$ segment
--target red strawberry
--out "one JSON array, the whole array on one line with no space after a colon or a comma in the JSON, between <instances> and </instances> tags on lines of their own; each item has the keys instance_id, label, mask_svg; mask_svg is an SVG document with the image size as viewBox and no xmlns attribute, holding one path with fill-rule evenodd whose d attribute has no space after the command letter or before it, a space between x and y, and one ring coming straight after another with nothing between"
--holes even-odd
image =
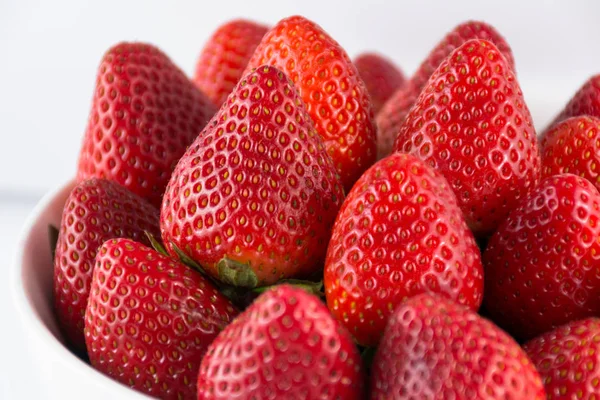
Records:
<instances>
[{"instance_id":1,"label":"red strawberry","mask_svg":"<svg viewBox=\"0 0 600 400\"><path fill-rule=\"evenodd\" d=\"M540 143L543 178L566 173L571 173L587 179L600 189L600 119L588 116L579 116L563 120L544 133Z\"/></svg>"},{"instance_id":2,"label":"red strawberry","mask_svg":"<svg viewBox=\"0 0 600 400\"><path fill-rule=\"evenodd\" d=\"M104 56L100 65L87 129L80 154L77 177L81 180L93 177L105 178L119 183L158 206L172 170L178 160L215 112L214 106L167 56L154 46L140 43L120 43L109 50Z\"/></svg>"},{"instance_id":3,"label":"red strawberry","mask_svg":"<svg viewBox=\"0 0 600 400\"><path fill-rule=\"evenodd\" d=\"M373 109L374 113L377 114L387 99L398 89L404 86L406 79L402 71L390 60L376 53L363 53L354 59L354 64L364 82L372 101Z\"/></svg>"},{"instance_id":4,"label":"red strawberry","mask_svg":"<svg viewBox=\"0 0 600 400\"><path fill-rule=\"evenodd\" d=\"M321 268L333 222L343 199L343 190L335 169L292 83L275 67L263 66L243 78L221 109L181 159L174 172L165 194L161 215L162 237L170 252L175 255L179 249L205 268L208 273L224 282L238 286L269 285L282 278L309 275Z\"/></svg>"},{"instance_id":5,"label":"red strawberry","mask_svg":"<svg viewBox=\"0 0 600 400\"><path fill-rule=\"evenodd\" d=\"M600 74L590 77L568 103L560 114L554 120L550 127L555 124L567 118L576 116L585 115L596 117L600 117Z\"/></svg>"},{"instance_id":6,"label":"red strawberry","mask_svg":"<svg viewBox=\"0 0 600 400\"><path fill-rule=\"evenodd\" d=\"M484 255L485 277L485 305L492 319L517 338L528 339L570 321L596 315L600 312L600 302L598 296L600 290L600 195L593 185L586 180L573 175L566 174L545 179L538 188L520 203L511 213L490 240Z\"/></svg>"},{"instance_id":7,"label":"red strawberry","mask_svg":"<svg viewBox=\"0 0 600 400\"><path fill-rule=\"evenodd\" d=\"M538 184L540 172L540 162L536 135L529 112L510 65L493 44L483 40L472 40L459 47L439 66L406 118L398 134L394 150L416 155L441 172L447 179L454 191L471 229L478 235L490 234L522 197L526 197Z\"/></svg>"},{"instance_id":8,"label":"red strawberry","mask_svg":"<svg viewBox=\"0 0 600 400\"><path fill-rule=\"evenodd\" d=\"M346 326L361 345L377 345L389 316L396 305L406 298L424 292L439 292L475 310L481 305L483 290L483 273L478 247L466 224L449 185L441 175L411 155L395 154L376 163L357 182L345 200L335 223L326 259L324 281L328 305L334 316Z\"/></svg>"},{"instance_id":9,"label":"red strawberry","mask_svg":"<svg viewBox=\"0 0 600 400\"><path fill-rule=\"evenodd\" d=\"M374 359L371 380L371 399L498 399L541 400L546 398L540 377L525 353L513 339L493 324L470 310L441 297L424 294L412 298L403 303L392 315Z\"/></svg>"},{"instance_id":10,"label":"red strawberry","mask_svg":"<svg viewBox=\"0 0 600 400\"><path fill-rule=\"evenodd\" d=\"M205 45L199 57L193 79L198 88L209 97L214 104L218 106L222 104L238 82L242 76L243 72L260 41L268 30L266 26L245 19L236 19L223 24L214 32Z\"/></svg>"},{"instance_id":11,"label":"red strawberry","mask_svg":"<svg viewBox=\"0 0 600 400\"><path fill-rule=\"evenodd\" d=\"M387 156L391 153L399 128L416 100L421 92L422 89L408 83L394 93L393 97L384 104L376 119L378 128L377 135L377 158L381 159Z\"/></svg>"},{"instance_id":12,"label":"red strawberry","mask_svg":"<svg viewBox=\"0 0 600 400\"><path fill-rule=\"evenodd\" d=\"M411 79L411 83L416 86L424 88L432 74L437 70L439 65L456 49L460 47L469 40L476 39L482 39L493 43L506 60L509 67L513 70L515 64L510 46L494 27L484 22L478 21L466 21L456 27L445 36L429 54L420 66Z\"/></svg>"},{"instance_id":13,"label":"red strawberry","mask_svg":"<svg viewBox=\"0 0 600 400\"><path fill-rule=\"evenodd\" d=\"M198 379L198 400L237 399L362 399L363 381L360 356L349 334L332 318L327 309L318 298L300 289L285 285L280 285L264 293L242 314L218 336L210 346L201 364Z\"/></svg>"},{"instance_id":14,"label":"red strawberry","mask_svg":"<svg viewBox=\"0 0 600 400\"><path fill-rule=\"evenodd\" d=\"M578 321L574 321L542 335L525 344L524 348L539 372L544 383L548 399L597 399L600 394L600 318L590 318Z\"/></svg>"},{"instance_id":15,"label":"red strawberry","mask_svg":"<svg viewBox=\"0 0 600 400\"><path fill-rule=\"evenodd\" d=\"M60 327L66 337L76 350L85 352L84 325L84 316L92 278L94 262L97 250L106 240L118 237L125 237L146 243L145 230L157 236L158 230L159 212L147 202L118 184L110 181L94 178L80 183L74 188L66 202L62 217L58 242L56 247L54 265L54 304Z\"/></svg>"},{"instance_id":16,"label":"red strawberry","mask_svg":"<svg viewBox=\"0 0 600 400\"><path fill-rule=\"evenodd\" d=\"M459 25L447 34L427 56L411 79L407 83L406 90L398 90L392 95L380 112L377 119L380 137L393 142L405 117L433 73L444 60L456 49L471 39L483 39L494 43L505 58L510 67L514 69L514 62L511 49L503 37L491 26L483 22L475 21L468 21ZM380 157L387 155L391 151L391 147L383 147L380 151Z\"/></svg>"},{"instance_id":17,"label":"red strawberry","mask_svg":"<svg viewBox=\"0 0 600 400\"><path fill-rule=\"evenodd\" d=\"M233 306L208 281L195 271L149 248L128 239L113 239L103 244L98 252L90 296L85 318L85 331L87 348L92 366L114 379L135 389L162 399L193 399L196 395L196 375L202 358L208 346L218 334L237 314Z\"/></svg>"},{"instance_id":18,"label":"red strawberry","mask_svg":"<svg viewBox=\"0 0 600 400\"><path fill-rule=\"evenodd\" d=\"M346 190L349 190L362 173L376 160L376 132L370 99L366 88L355 67L342 47L319 26L313 22L299 16L294 16L282 20L266 34L248 65L248 70L266 64L274 66L285 72L295 84L319 133L324 140L327 151L332 158Z\"/></svg>"}]
</instances>

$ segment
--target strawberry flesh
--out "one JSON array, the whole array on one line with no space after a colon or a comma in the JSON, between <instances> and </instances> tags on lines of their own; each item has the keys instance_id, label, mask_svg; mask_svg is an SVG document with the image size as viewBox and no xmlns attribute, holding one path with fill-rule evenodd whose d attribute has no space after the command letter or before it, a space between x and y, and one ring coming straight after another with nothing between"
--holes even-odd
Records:
<instances>
[{"instance_id":1,"label":"strawberry flesh","mask_svg":"<svg viewBox=\"0 0 600 400\"><path fill-rule=\"evenodd\" d=\"M300 289L285 285L279 285L260 296L255 302L218 336L210 346L200 366L198 380L198 400L257 399L341 399L350 400L363 398L363 384L364 378L359 353L350 336L331 316L327 309L318 298Z\"/></svg>"},{"instance_id":2,"label":"strawberry flesh","mask_svg":"<svg viewBox=\"0 0 600 400\"><path fill-rule=\"evenodd\" d=\"M126 239L110 239L98 251L88 306L85 318L85 333L90 362L95 369L132 388L161 399L194 399L196 395L196 377L201 360L209 345L223 328L236 316L237 312L228 300L213 287L211 283L194 270L136 242Z\"/></svg>"},{"instance_id":3,"label":"strawberry flesh","mask_svg":"<svg viewBox=\"0 0 600 400\"><path fill-rule=\"evenodd\" d=\"M344 324L360 344L368 346L377 344L389 317L395 306L406 298L424 292L438 292L461 303L474 310L481 304L483 293L483 271L479 251L472 234L469 230L450 187L441 175L413 156L398 153L379 161L360 178L345 200L334 226L325 264L324 282L328 306L334 316Z\"/></svg>"},{"instance_id":4,"label":"strawberry flesh","mask_svg":"<svg viewBox=\"0 0 600 400\"><path fill-rule=\"evenodd\" d=\"M77 176L79 181L93 177L105 178L119 183L158 207L161 203L162 195L175 164L216 111L214 105L194 85L186 76L162 51L148 44L123 42L114 46L105 54L99 67L88 125L80 152Z\"/></svg>"},{"instance_id":5,"label":"strawberry flesh","mask_svg":"<svg viewBox=\"0 0 600 400\"><path fill-rule=\"evenodd\" d=\"M64 206L54 262L54 305L60 328L71 345L79 352L85 352L84 325L84 316L90 289L97 250L106 240L119 237L128 238L148 244L145 234L146 231L154 235L159 235L159 211L141 198L115 182L93 178L80 183L73 189Z\"/></svg>"},{"instance_id":6,"label":"strawberry flesh","mask_svg":"<svg viewBox=\"0 0 600 400\"><path fill-rule=\"evenodd\" d=\"M165 194L161 212L161 228L163 240L171 254L176 255L178 248L199 264L212 276L228 284L250 287L272 284L283 278L308 277L322 268L331 228L343 197L343 188L325 148L292 84L282 72L273 67L263 66L245 76L217 114L181 159L174 172Z\"/></svg>"},{"instance_id":7,"label":"strawberry flesh","mask_svg":"<svg viewBox=\"0 0 600 400\"><path fill-rule=\"evenodd\" d=\"M529 111L510 65L495 45L485 40L471 40L456 49L437 69L411 109L399 131L395 144L395 151L410 153L420 158L443 174L453 189L469 225L477 236L493 233L520 199L525 197L538 185L540 174L540 159L536 134Z\"/></svg>"},{"instance_id":8,"label":"strawberry flesh","mask_svg":"<svg viewBox=\"0 0 600 400\"><path fill-rule=\"evenodd\" d=\"M507 399L542 400L546 398L540 376L526 354L512 338L490 322L468 309L442 297L424 294L409 299L397 308L391 317L374 359L371 380L371 399L430 399L434 400L457 399Z\"/></svg>"}]
</instances>

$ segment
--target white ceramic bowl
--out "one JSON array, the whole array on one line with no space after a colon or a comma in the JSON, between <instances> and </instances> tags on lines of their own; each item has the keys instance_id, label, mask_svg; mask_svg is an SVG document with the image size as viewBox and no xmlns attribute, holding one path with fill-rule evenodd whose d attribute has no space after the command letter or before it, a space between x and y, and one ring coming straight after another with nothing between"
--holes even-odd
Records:
<instances>
[{"instance_id":1,"label":"white ceramic bowl","mask_svg":"<svg viewBox=\"0 0 600 400\"><path fill-rule=\"evenodd\" d=\"M48 236L48 224L59 226L64 204L74 185L72 181L47 194L37 205L28 219L20 236L12 272L13 300L32 345L30 353L36 357L36 365L41 373L44 399L77 399L81 398L102 400L111 399L148 399L148 397L114 381L95 370L89 365L71 353L65 345L54 315L52 298L53 274L53 264Z\"/></svg>"}]
</instances>

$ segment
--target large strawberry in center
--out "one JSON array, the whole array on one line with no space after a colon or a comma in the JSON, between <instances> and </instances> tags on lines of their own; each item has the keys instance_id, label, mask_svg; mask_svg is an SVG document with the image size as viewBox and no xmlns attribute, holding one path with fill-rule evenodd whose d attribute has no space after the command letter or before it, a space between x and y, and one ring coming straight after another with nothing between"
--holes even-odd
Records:
<instances>
[{"instance_id":1,"label":"large strawberry in center","mask_svg":"<svg viewBox=\"0 0 600 400\"><path fill-rule=\"evenodd\" d=\"M401 127L395 145L395 151L412 153L443 173L453 189L470 226L476 234L492 233L519 200L531 192L538 182L540 173L540 159L536 135L529 112L510 64L494 44L484 40L471 40L456 49L435 71Z\"/></svg>"},{"instance_id":2,"label":"large strawberry in center","mask_svg":"<svg viewBox=\"0 0 600 400\"><path fill-rule=\"evenodd\" d=\"M247 287L273 283L282 278L310 275L322 266L331 227L343 198L343 189L334 167L293 85L282 72L272 67L262 66L243 78L226 102L178 163L165 194L161 212L161 230L164 241L171 253L183 252L205 268L208 273L227 283Z\"/></svg>"},{"instance_id":3,"label":"large strawberry in center","mask_svg":"<svg viewBox=\"0 0 600 400\"><path fill-rule=\"evenodd\" d=\"M266 34L249 63L248 69L265 64L274 66L285 72L295 84L315 125L317 131L321 136L347 190L376 159L376 148L375 143L376 131L369 94L357 70L342 47L320 27L313 22L299 16L294 16L282 20Z\"/></svg>"}]
</instances>

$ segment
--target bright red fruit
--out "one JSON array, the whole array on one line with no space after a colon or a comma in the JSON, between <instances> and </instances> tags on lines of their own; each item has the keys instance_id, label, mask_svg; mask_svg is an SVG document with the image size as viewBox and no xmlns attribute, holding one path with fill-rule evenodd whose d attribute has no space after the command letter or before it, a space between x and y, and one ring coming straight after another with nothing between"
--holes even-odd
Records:
<instances>
[{"instance_id":1,"label":"bright red fruit","mask_svg":"<svg viewBox=\"0 0 600 400\"><path fill-rule=\"evenodd\" d=\"M210 346L201 364L198 379L198 400L238 399L363 399L363 375L359 353L350 336L331 316L327 309L318 298L300 289L285 285L280 285L264 293L242 314L218 336Z\"/></svg>"},{"instance_id":2,"label":"bright red fruit","mask_svg":"<svg viewBox=\"0 0 600 400\"><path fill-rule=\"evenodd\" d=\"M141 198L115 182L94 178L79 183L73 190L65 203L54 260L54 307L62 331L72 346L79 351L85 351L84 326L84 316L91 285L93 270L97 249L109 238L124 237L147 243L144 231L148 231L154 235L159 235L159 211Z\"/></svg>"},{"instance_id":3,"label":"bright red fruit","mask_svg":"<svg viewBox=\"0 0 600 400\"><path fill-rule=\"evenodd\" d=\"M411 83L416 86L423 88L427 83L432 74L436 71L441 63L456 49L460 47L469 40L480 39L493 43L498 50L505 58L509 67L513 70L515 64L511 49L503 36L493 27L485 22L477 21L467 21L457 26L444 37L429 54L411 78Z\"/></svg>"},{"instance_id":4,"label":"bright red fruit","mask_svg":"<svg viewBox=\"0 0 600 400\"><path fill-rule=\"evenodd\" d=\"M579 90L575 94L571 100L567 104L561 113L558 115L550 126L550 128L555 124L567 118L582 115L586 115L600 118L600 74L590 77Z\"/></svg>"},{"instance_id":5,"label":"bright red fruit","mask_svg":"<svg viewBox=\"0 0 600 400\"><path fill-rule=\"evenodd\" d=\"M597 399L600 394L600 318L590 318L569 323L544 334L532 340L524 345L524 349L538 370L544 383L548 399L584 399L588 400Z\"/></svg>"},{"instance_id":6,"label":"bright red fruit","mask_svg":"<svg viewBox=\"0 0 600 400\"><path fill-rule=\"evenodd\" d=\"M394 154L376 163L357 182L342 206L334 226L325 264L324 282L328 306L335 317L344 324L360 344L367 346L377 345L389 316L397 305L406 298L424 292L438 292L477 311L483 297L483 274L479 251L447 182L441 175L410 155Z\"/></svg>"},{"instance_id":7,"label":"bright red fruit","mask_svg":"<svg viewBox=\"0 0 600 400\"><path fill-rule=\"evenodd\" d=\"M128 239L112 239L103 244L98 253L85 320L85 335L90 361L93 367L127 386L162 399L194 399L196 395L196 376L202 358L208 346L222 329L236 316L237 312L227 299L214 288L211 283L192 269L140 244Z\"/></svg>"},{"instance_id":8,"label":"bright red fruit","mask_svg":"<svg viewBox=\"0 0 600 400\"><path fill-rule=\"evenodd\" d=\"M600 119L588 116L579 116L566 119L555 125L544 133L540 141L542 168L542 177L544 178L565 173L571 173L587 179L600 189Z\"/></svg>"},{"instance_id":9,"label":"bright red fruit","mask_svg":"<svg viewBox=\"0 0 600 400\"><path fill-rule=\"evenodd\" d=\"M522 197L526 197L535 187L539 181L540 171L540 159L536 135L529 112L511 67L499 51L492 43L482 40L473 40L467 42L454 51L436 70L407 116L396 138L395 151L414 154L442 173L454 191L469 225L476 235L485 235L493 232Z\"/></svg>"},{"instance_id":10,"label":"bright red fruit","mask_svg":"<svg viewBox=\"0 0 600 400\"><path fill-rule=\"evenodd\" d=\"M468 309L442 297L423 294L405 301L392 315L374 359L371 374L371 399L428 399L432 400L459 399L480 399L484 400L502 399L541 400L546 398L540 376L526 354L512 338L492 323Z\"/></svg>"},{"instance_id":11,"label":"bright red fruit","mask_svg":"<svg viewBox=\"0 0 600 400\"><path fill-rule=\"evenodd\" d=\"M365 86L356 69L343 48L318 25L300 16L293 16L280 21L266 34L249 63L247 71L264 64L275 66L285 72L295 84L319 133L323 139L328 153L332 158L346 190L350 189L359 176L376 160L376 131L370 99Z\"/></svg>"},{"instance_id":12,"label":"bright red fruit","mask_svg":"<svg viewBox=\"0 0 600 400\"><path fill-rule=\"evenodd\" d=\"M165 54L153 46L141 43L120 43L109 50L104 56L99 68L89 121L81 149L77 174L78 180L97 177L116 181L157 206L161 203L162 195L173 168L187 147L195 138L215 112L215 107Z\"/></svg>"},{"instance_id":13,"label":"bright red fruit","mask_svg":"<svg viewBox=\"0 0 600 400\"><path fill-rule=\"evenodd\" d=\"M208 96L215 105L220 106L231 92L240 79L251 57L262 38L269 29L265 26L245 19L235 19L220 26L207 41L199 57L196 67L193 80L199 89Z\"/></svg>"},{"instance_id":14,"label":"bright red fruit","mask_svg":"<svg viewBox=\"0 0 600 400\"><path fill-rule=\"evenodd\" d=\"M376 53L362 53L354 59L354 64L364 82L372 101L373 108L373 112L377 114L385 102L394 92L405 84L406 79L402 71L390 60Z\"/></svg>"},{"instance_id":15,"label":"bright red fruit","mask_svg":"<svg viewBox=\"0 0 600 400\"><path fill-rule=\"evenodd\" d=\"M229 284L248 287L271 284L282 278L310 275L322 267L332 225L343 198L343 189L335 169L293 85L282 72L273 67L262 66L243 78L221 109L180 160L166 191L161 212L161 231L165 243L172 254L179 248L203 267L209 274Z\"/></svg>"},{"instance_id":16,"label":"bright red fruit","mask_svg":"<svg viewBox=\"0 0 600 400\"><path fill-rule=\"evenodd\" d=\"M406 117L409 111L421 92L421 88L416 87L409 82L402 88L395 92L393 98L386 102L378 114L376 119L378 128L377 135L377 158L381 159L389 155L392 151L399 128Z\"/></svg>"},{"instance_id":17,"label":"bright red fruit","mask_svg":"<svg viewBox=\"0 0 600 400\"><path fill-rule=\"evenodd\" d=\"M404 89L396 91L388 100L377 117L379 136L393 142L405 117L433 73L444 60L456 49L471 39L483 39L494 43L505 58L510 67L514 69L514 61L511 49L503 37L491 25L477 21L467 21L457 26L445 36L429 54L408 82ZM388 154L391 150L391 145L379 150L380 158ZM378 143L383 139L378 139Z\"/></svg>"},{"instance_id":18,"label":"bright red fruit","mask_svg":"<svg viewBox=\"0 0 600 400\"><path fill-rule=\"evenodd\" d=\"M485 306L494 321L519 339L528 339L570 321L596 315L600 312L600 268L600 194L590 182L576 176L567 174L548 178L515 208L490 240L484 255L485 279Z\"/></svg>"}]
</instances>

